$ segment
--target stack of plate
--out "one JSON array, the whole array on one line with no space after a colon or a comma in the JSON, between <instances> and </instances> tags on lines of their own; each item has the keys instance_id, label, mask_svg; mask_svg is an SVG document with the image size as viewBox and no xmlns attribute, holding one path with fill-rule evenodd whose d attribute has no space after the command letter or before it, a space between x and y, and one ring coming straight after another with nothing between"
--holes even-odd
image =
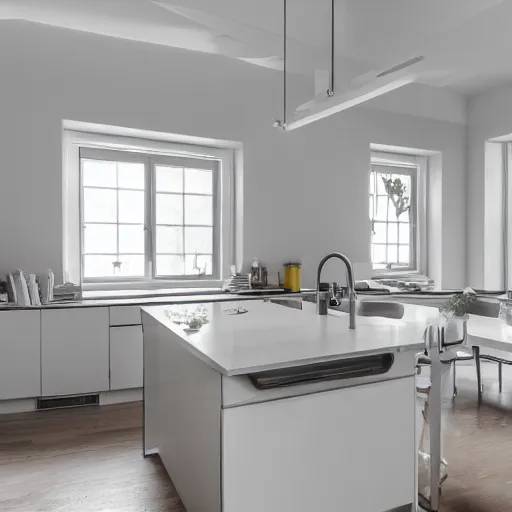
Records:
<instances>
[{"instance_id":1,"label":"stack of plate","mask_svg":"<svg viewBox=\"0 0 512 512\"><path fill-rule=\"evenodd\" d=\"M232 293L236 293L243 290L250 290L250 279L248 274L237 274L232 276L231 277L228 286L228 290Z\"/></svg>"}]
</instances>

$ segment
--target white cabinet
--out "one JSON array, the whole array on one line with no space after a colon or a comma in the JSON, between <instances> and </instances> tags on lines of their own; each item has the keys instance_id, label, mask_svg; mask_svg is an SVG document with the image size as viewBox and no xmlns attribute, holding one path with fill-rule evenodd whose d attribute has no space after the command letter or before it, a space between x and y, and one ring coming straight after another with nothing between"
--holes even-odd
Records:
<instances>
[{"instance_id":1,"label":"white cabinet","mask_svg":"<svg viewBox=\"0 0 512 512\"><path fill-rule=\"evenodd\" d=\"M40 396L41 392L40 326L40 311L35 311L23 310L19 311L6 311L0 312L0 400L34 397Z\"/></svg>"},{"instance_id":2,"label":"white cabinet","mask_svg":"<svg viewBox=\"0 0 512 512\"><path fill-rule=\"evenodd\" d=\"M341 511L380 512L411 504L415 498L415 445L414 422L415 399L414 376L400 379L222 410L222 433L223 512L308 512L314 510L329 512Z\"/></svg>"},{"instance_id":3,"label":"white cabinet","mask_svg":"<svg viewBox=\"0 0 512 512\"><path fill-rule=\"evenodd\" d=\"M109 390L109 315L107 307L87 308L79 308L44 310L41 313L42 396L82 394Z\"/></svg>"},{"instance_id":4,"label":"white cabinet","mask_svg":"<svg viewBox=\"0 0 512 512\"><path fill-rule=\"evenodd\" d=\"M110 389L115 390L133 388L139 388L143 386L143 334L141 325L131 325L133 326L111 327L110 331Z\"/></svg>"}]
</instances>

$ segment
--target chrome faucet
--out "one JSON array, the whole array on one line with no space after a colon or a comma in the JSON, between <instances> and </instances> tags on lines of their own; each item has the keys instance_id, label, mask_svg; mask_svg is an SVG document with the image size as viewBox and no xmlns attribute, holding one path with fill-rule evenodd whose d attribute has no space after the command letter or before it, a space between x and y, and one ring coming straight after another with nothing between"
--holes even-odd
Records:
<instances>
[{"instance_id":1,"label":"chrome faucet","mask_svg":"<svg viewBox=\"0 0 512 512\"><path fill-rule=\"evenodd\" d=\"M321 272L326 262L333 258L339 259L345 263L347 272L347 281L349 305L349 312L350 318L349 329L355 329L356 297L353 267L349 259L343 254L334 252L327 255L320 261L317 272L316 294L317 314L320 315L327 315L330 297L329 293L320 293Z\"/></svg>"}]
</instances>

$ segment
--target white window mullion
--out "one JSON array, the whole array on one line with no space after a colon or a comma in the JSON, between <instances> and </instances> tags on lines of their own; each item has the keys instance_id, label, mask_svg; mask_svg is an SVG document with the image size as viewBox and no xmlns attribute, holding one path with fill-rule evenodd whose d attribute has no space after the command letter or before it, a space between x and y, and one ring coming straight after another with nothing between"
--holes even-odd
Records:
<instances>
[{"instance_id":1,"label":"white window mullion","mask_svg":"<svg viewBox=\"0 0 512 512\"><path fill-rule=\"evenodd\" d=\"M154 178L153 180L154 170L153 163L150 157L148 157L145 163L145 217L144 230L145 252L145 274L147 279L153 279L155 266L154 236Z\"/></svg>"}]
</instances>

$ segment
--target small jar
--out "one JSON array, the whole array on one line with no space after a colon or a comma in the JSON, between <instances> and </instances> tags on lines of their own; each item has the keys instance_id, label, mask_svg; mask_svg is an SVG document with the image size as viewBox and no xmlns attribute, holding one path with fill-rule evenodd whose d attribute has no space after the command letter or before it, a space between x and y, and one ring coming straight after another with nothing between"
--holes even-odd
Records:
<instances>
[{"instance_id":1,"label":"small jar","mask_svg":"<svg viewBox=\"0 0 512 512\"><path fill-rule=\"evenodd\" d=\"M294 292L300 292L301 288L301 264L297 263L285 263L284 280L284 288L289 291Z\"/></svg>"}]
</instances>

